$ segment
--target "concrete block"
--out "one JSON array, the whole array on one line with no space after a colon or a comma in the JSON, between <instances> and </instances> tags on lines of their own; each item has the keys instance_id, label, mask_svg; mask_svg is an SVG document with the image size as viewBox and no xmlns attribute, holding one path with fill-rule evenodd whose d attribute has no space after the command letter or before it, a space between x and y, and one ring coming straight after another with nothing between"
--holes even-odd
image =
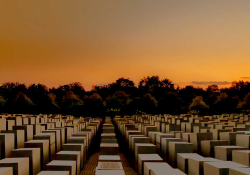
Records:
<instances>
[{"instance_id":1,"label":"concrete block","mask_svg":"<svg viewBox=\"0 0 250 175\"><path fill-rule=\"evenodd\" d=\"M29 159L29 171L30 175L34 175L38 174L41 170L41 159L40 148L19 148L21 149L16 149L11 151L11 157L13 158L28 157Z\"/></svg>"},{"instance_id":2,"label":"concrete block","mask_svg":"<svg viewBox=\"0 0 250 175\"><path fill-rule=\"evenodd\" d=\"M205 157L215 157L214 152L214 147L217 146L224 146L228 145L228 141L224 140L205 140L201 141L201 155Z\"/></svg>"},{"instance_id":3,"label":"concrete block","mask_svg":"<svg viewBox=\"0 0 250 175\"><path fill-rule=\"evenodd\" d=\"M1 160L0 161L0 167L12 167L13 169L13 175L28 175L29 173L29 158L6 158Z\"/></svg>"},{"instance_id":4,"label":"concrete block","mask_svg":"<svg viewBox=\"0 0 250 175\"><path fill-rule=\"evenodd\" d=\"M76 174L79 175L80 173L80 166L81 168L80 159L81 152L79 151L61 151L57 153L56 154L56 160L65 160L70 161L68 160L76 161Z\"/></svg>"},{"instance_id":5,"label":"concrete block","mask_svg":"<svg viewBox=\"0 0 250 175\"><path fill-rule=\"evenodd\" d=\"M143 175L144 173L144 163L147 162L163 162L163 159L157 154L138 154L138 173L139 175Z\"/></svg>"},{"instance_id":6,"label":"concrete block","mask_svg":"<svg viewBox=\"0 0 250 175\"><path fill-rule=\"evenodd\" d=\"M46 170L59 171L69 171L69 174L72 175L76 175L76 161L68 161L54 160L52 161L46 165Z\"/></svg>"},{"instance_id":7,"label":"concrete block","mask_svg":"<svg viewBox=\"0 0 250 175\"><path fill-rule=\"evenodd\" d=\"M168 163L174 168L178 167L177 166L177 153L193 153L193 145L192 143L184 142L169 142L169 148Z\"/></svg>"},{"instance_id":8,"label":"concrete block","mask_svg":"<svg viewBox=\"0 0 250 175\"><path fill-rule=\"evenodd\" d=\"M237 146L215 146L214 148L215 154L215 158L218 159L226 161L232 161L232 151L235 150L246 150L246 148L245 147Z\"/></svg>"},{"instance_id":9,"label":"concrete block","mask_svg":"<svg viewBox=\"0 0 250 175\"><path fill-rule=\"evenodd\" d=\"M45 170L47 162L48 164L49 162L49 140L31 140L27 142L26 141L24 145L26 149L27 148L40 148L41 161L40 159L41 166L40 164L41 169Z\"/></svg>"}]
</instances>

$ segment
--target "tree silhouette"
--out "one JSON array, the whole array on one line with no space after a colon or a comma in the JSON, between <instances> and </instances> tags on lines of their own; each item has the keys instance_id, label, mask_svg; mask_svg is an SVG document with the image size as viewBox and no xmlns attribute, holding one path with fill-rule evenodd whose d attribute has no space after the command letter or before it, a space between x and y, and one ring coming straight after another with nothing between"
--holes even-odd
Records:
<instances>
[{"instance_id":1,"label":"tree silhouette","mask_svg":"<svg viewBox=\"0 0 250 175\"><path fill-rule=\"evenodd\" d=\"M6 102L6 101L1 95L0 98L0 112L3 112L4 106Z\"/></svg>"},{"instance_id":2,"label":"tree silhouette","mask_svg":"<svg viewBox=\"0 0 250 175\"><path fill-rule=\"evenodd\" d=\"M148 93L144 95L141 100L141 111L145 112L149 114L156 114L157 112L158 101L156 100L154 96L150 96L152 95Z\"/></svg>"},{"instance_id":3,"label":"tree silhouette","mask_svg":"<svg viewBox=\"0 0 250 175\"><path fill-rule=\"evenodd\" d=\"M250 93L248 93L245 97L243 102L240 102L237 107L242 110L246 110L244 111L248 110L249 112L250 108Z\"/></svg>"},{"instance_id":4,"label":"tree silhouette","mask_svg":"<svg viewBox=\"0 0 250 175\"><path fill-rule=\"evenodd\" d=\"M83 110L82 114L86 116L101 116L104 112L104 104L105 104L101 97L98 93L93 93L91 96L87 97L85 97L84 102Z\"/></svg>"},{"instance_id":5,"label":"tree silhouette","mask_svg":"<svg viewBox=\"0 0 250 175\"><path fill-rule=\"evenodd\" d=\"M13 111L16 113L33 113L35 109L35 105L36 106L28 96L21 92L20 91L15 99L14 98L13 105Z\"/></svg>"},{"instance_id":6,"label":"tree silhouette","mask_svg":"<svg viewBox=\"0 0 250 175\"><path fill-rule=\"evenodd\" d=\"M80 115L79 114L80 109L83 104L83 101L76 95L71 91L67 91L65 96L63 97L61 107L63 109L63 113L68 114Z\"/></svg>"},{"instance_id":7,"label":"tree silhouette","mask_svg":"<svg viewBox=\"0 0 250 175\"><path fill-rule=\"evenodd\" d=\"M175 92L168 92L168 93L164 95L164 97L160 99L159 104L159 112L163 114L174 114L176 112L182 112L179 110L182 110L182 106L181 108L182 102L180 98L179 98L177 93Z\"/></svg>"},{"instance_id":8,"label":"tree silhouette","mask_svg":"<svg viewBox=\"0 0 250 175\"><path fill-rule=\"evenodd\" d=\"M239 98L237 96L233 97L228 96L225 92L223 92L217 97L217 101L214 104L214 112L218 114L227 113L237 112L235 110L237 109L237 105L239 101Z\"/></svg>"},{"instance_id":9,"label":"tree silhouette","mask_svg":"<svg viewBox=\"0 0 250 175\"><path fill-rule=\"evenodd\" d=\"M208 108L209 110L209 106L207 105L206 104L203 100L202 96L198 96L194 98L190 106L189 105L189 110L191 111L195 110L193 111L197 111L200 113L198 114L203 114L203 116L206 112Z\"/></svg>"}]
</instances>

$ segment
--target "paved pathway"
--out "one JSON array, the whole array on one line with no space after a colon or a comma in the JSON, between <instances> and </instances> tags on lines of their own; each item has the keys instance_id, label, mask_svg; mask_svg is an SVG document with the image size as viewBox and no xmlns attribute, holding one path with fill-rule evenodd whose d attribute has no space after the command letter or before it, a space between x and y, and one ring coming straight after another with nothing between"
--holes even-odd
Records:
<instances>
[{"instance_id":1,"label":"paved pathway","mask_svg":"<svg viewBox=\"0 0 250 175\"><path fill-rule=\"evenodd\" d=\"M98 163L99 153L94 153L85 164L82 171L81 171L80 175L95 175L95 170L97 166ZM120 154L122 164L126 175L137 175L136 171L132 168L124 155L125 154Z\"/></svg>"}]
</instances>

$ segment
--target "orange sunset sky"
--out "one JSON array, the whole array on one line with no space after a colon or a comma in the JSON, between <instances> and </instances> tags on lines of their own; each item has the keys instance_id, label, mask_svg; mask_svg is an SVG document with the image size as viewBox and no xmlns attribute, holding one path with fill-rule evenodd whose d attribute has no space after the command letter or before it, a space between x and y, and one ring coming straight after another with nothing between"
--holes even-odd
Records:
<instances>
[{"instance_id":1,"label":"orange sunset sky","mask_svg":"<svg viewBox=\"0 0 250 175\"><path fill-rule=\"evenodd\" d=\"M92 85L110 83L121 77L129 78L137 84L145 76L159 75L161 79L168 78L177 85L184 86L190 84L197 86L206 86L211 83L226 86L230 85L232 81L238 80L242 77L250 77L250 0L32 0L0 0L0 84L5 82L36 83L42 83L49 87L63 85L77 81L82 83L86 90L90 90Z\"/></svg>"}]
</instances>

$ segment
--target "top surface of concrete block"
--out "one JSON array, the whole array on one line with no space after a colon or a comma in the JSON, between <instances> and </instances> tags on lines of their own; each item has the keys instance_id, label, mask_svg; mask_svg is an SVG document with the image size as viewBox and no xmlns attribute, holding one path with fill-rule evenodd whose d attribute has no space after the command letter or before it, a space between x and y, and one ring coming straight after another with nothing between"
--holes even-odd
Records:
<instances>
[{"instance_id":1,"label":"top surface of concrete block","mask_svg":"<svg viewBox=\"0 0 250 175\"><path fill-rule=\"evenodd\" d=\"M41 171L41 172L36 175L69 175L69 171Z\"/></svg>"},{"instance_id":2,"label":"top surface of concrete block","mask_svg":"<svg viewBox=\"0 0 250 175\"><path fill-rule=\"evenodd\" d=\"M17 163L23 161L27 159L27 160L30 158L26 157L28 158L7 158L0 160L0 163Z\"/></svg>"},{"instance_id":3,"label":"top surface of concrete block","mask_svg":"<svg viewBox=\"0 0 250 175\"><path fill-rule=\"evenodd\" d=\"M108 147L118 147L120 146L116 143L101 143L100 146L103 147L101 146Z\"/></svg>"},{"instance_id":4,"label":"top surface of concrete block","mask_svg":"<svg viewBox=\"0 0 250 175\"><path fill-rule=\"evenodd\" d=\"M76 155L82 153L79 151L61 151L56 154L69 154Z\"/></svg>"},{"instance_id":5,"label":"top surface of concrete block","mask_svg":"<svg viewBox=\"0 0 250 175\"><path fill-rule=\"evenodd\" d=\"M136 146L150 146L154 147L156 145L149 143L135 143Z\"/></svg>"},{"instance_id":6,"label":"top surface of concrete block","mask_svg":"<svg viewBox=\"0 0 250 175\"><path fill-rule=\"evenodd\" d=\"M237 171L239 174L237 175L249 174L250 174L250 168L230 168L230 171L233 170ZM241 173L242 173L243 174L241 174Z\"/></svg>"},{"instance_id":7,"label":"top surface of concrete block","mask_svg":"<svg viewBox=\"0 0 250 175\"><path fill-rule=\"evenodd\" d=\"M138 154L138 158L139 156L141 160L164 160L157 154Z\"/></svg>"},{"instance_id":8,"label":"top surface of concrete block","mask_svg":"<svg viewBox=\"0 0 250 175\"><path fill-rule=\"evenodd\" d=\"M228 145L230 146L216 146L216 147L228 149L231 148L231 149L238 148L246 148L241 146L237 146L231 145L233 146Z\"/></svg>"},{"instance_id":9,"label":"top surface of concrete block","mask_svg":"<svg viewBox=\"0 0 250 175\"><path fill-rule=\"evenodd\" d=\"M178 153L176 154L184 158L197 158L195 157L200 158L198 157L203 158L205 158L200 155L196 153Z\"/></svg>"},{"instance_id":10,"label":"top surface of concrete block","mask_svg":"<svg viewBox=\"0 0 250 175\"><path fill-rule=\"evenodd\" d=\"M237 152L250 153L250 150L233 150L233 152L236 151Z\"/></svg>"},{"instance_id":11,"label":"top surface of concrete block","mask_svg":"<svg viewBox=\"0 0 250 175\"><path fill-rule=\"evenodd\" d=\"M77 161L64 161L58 160L54 160L47 164L48 165L49 165L52 166L50 165L55 166L72 166L77 163L75 162Z\"/></svg>"},{"instance_id":12,"label":"top surface of concrete block","mask_svg":"<svg viewBox=\"0 0 250 175\"><path fill-rule=\"evenodd\" d=\"M31 140L24 143L40 143L44 142L45 143L50 141L48 140Z\"/></svg>"},{"instance_id":13,"label":"top surface of concrete block","mask_svg":"<svg viewBox=\"0 0 250 175\"><path fill-rule=\"evenodd\" d=\"M121 160L119 155L100 155L99 158L99 160Z\"/></svg>"},{"instance_id":14,"label":"top surface of concrete block","mask_svg":"<svg viewBox=\"0 0 250 175\"><path fill-rule=\"evenodd\" d=\"M217 162L205 162L205 163L213 166L219 168L236 168L243 167L241 168L247 167L247 166L240 164L230 161L221 161Z\"/></svg>"}]
</instances>

